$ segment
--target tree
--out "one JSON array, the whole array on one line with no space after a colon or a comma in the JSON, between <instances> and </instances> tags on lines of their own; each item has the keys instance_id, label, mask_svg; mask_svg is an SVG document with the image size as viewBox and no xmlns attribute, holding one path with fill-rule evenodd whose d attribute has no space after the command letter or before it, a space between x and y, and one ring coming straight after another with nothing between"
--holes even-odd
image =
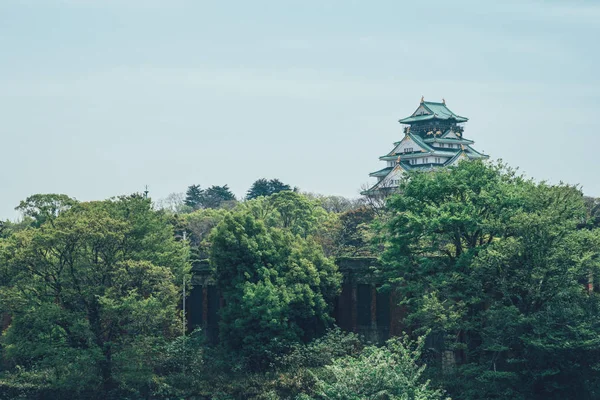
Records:
<instances>
[{"instance_id":1,"label":"tree","mask_svg":"<svg viewBox=\"0 0 600 400\"><path fill-rule=\"evenodd\" d=\"M227 185L222 186L218 186L214 185L205 190L202 195L201 206L204 208L219 208L235 202L235 196L228 187Z\"/></svg>"},{"instance_id":2,"label":"tree","mask_svg":"<svg viewBox=\"0 0 600 400\"><path fill-rule=\"evenodd\" d=\"M331 324L330 305L338 292L341 278L334 263L325 257L319 245L311 239L305 239L293 235L289 230L266 226L264 222L245 212L236 212L226 216L211 235L211 260L217 285L223 296L225 305L220 311L220 336L225 346L240 353L246 357L251 368L260 369L268 365L278 353L283 352L293 344L311 338Z\"/></svg>"},{"instance_id":3,"label":"tree","mask_svg":"<svg viewBox=\"0 0 600 400\"><path fill-rule=\"evenodd\" d=\"M193 210L197 210L203 208L218 208L232 205L235 201L235 196L228 187L227 185L221 186L214 185L206 189L201 189L200 185L192 185L188 187L184 204Z\"/></svg>"},{"instance_id":4,"label":"tree","mask_svg":"<svg viewBox=\"0 0 600 400\"><path fill-rule=\"evenodd\" d=\"M186 244L176 241L163 213L153 211L149 200L137 195L107 201L77 204L42 224L39 229L30 229L15 233L0 248L0 265L5 266L0 298L2 308L13 314L13 322L4 334L3 345L7 359L27 375L31 383L48 384L72 393L100 393L98 397L107 398L119 388L148 388L152 383L154 351L167 339L181 333L177 308L180 298L179 282L190 273Z\"/></svg>"},{"instance_id":5,"label":"tree","mask_svg":"<svg viewBox=\"0 0 600 400\"><path fill-rule=\"evenodd\" d=\"M247 193L246 198L248 200L254 199L262 196L266 197L279 192L284 191L288 191L292 190L290 186L283 183L277 179L273 179L269 180L262 178L255 181L250 188Z\"/></svg>"},{"instance_id":6,"label":"tree","mask_svg":"<svg viewBox=\"0 0 600 400\"><path fill-rule=\"evenodd\" d=\"M346 198L342 196L330 195L325 195L310 193L304 193L304 195L310 199L316 200L326 211L334 213L341 213L353 210L362 207L365 199L352 199Z\"/></svg>"},{"instance_id":7,"label":"tree","mask_svg":"<svg viewBox=\"0 0 600 400\"><path fill-rule=\"evenodd\" d=\"M174 214L183 214L188 213L193 211L193 208L187 205L186 204L186 195L183 193L170 193L167 197L156 202L156 208L167 211Z\"/></svg>"},{"instance_id":8,"label":"tree","mask_svg":"<svg viewBox=\"0 0 600 400\"><path fill-rule=\"evenodd\" d=\"M202 209L182 216L182 220L178 227L181 231L185 230L191 247L192 255L194 260L201 260L208 259L210 246L209 240L209 236L211 232L225 217L229 211L222 209Z\"/></svg>"},{"instance_id":9,"label":"tree","mask_svg":"<svg viewBox=\"0 0 600 400\"><path fill-rule=\"evenodd\" d=\"M339 217L339 228L336 240L336 247L338 250L338 255L349 256L368 256L372 254L370 248L371 233L370 224L375 220L375 212L371 207L363 206L362 207L342 213Z\"/></svg>"},{"instance_id":10,"label":"tree","mask_svg":"<svg viewBox=\"0 0 600 400\"><path fill-rule=\"evenodd\" d=\"M584 197L584 200L587 212L587 217L585 225L597 228L600 227L600 198L588 197Z\"/></svg>"},{"instance_id":11,"label":"tree","mask_svg":"<svg viewBox=\"0 0 600 400\"><path fill-rule=\"evenodd\" d=\"M38 227L47 221L51 221L57 217L60 213L69 209L78 202L74 199L62 194L35 194L20 202L20 204L14 209L19 211L26 217L34 218L33 224Z\"/></svg>"},{"instance_id":12,"label":"tree","mask_svg":"<svg viewBox=\"0 0 600 400\"><path fill-rule=\"evenodd\" d=\"M6 238L17 232L21 231L30 227L36 222L30 217L25 217L18 221L9 221L11 220L0 221L0 238Z\"/></svg>"},{"instance_id":13,"label":"tree","mask_svg":"<svg viewBox=\"0 0 600 400\"><path fill-rule=\"evenodd\" d=\"M413 173L400 185L401 194L391 198L386 206L389 217L382 239L385 244L382 273L387 274L391 286L396 286L404 298L407 328L416 333L431 330L428 340L435 353L450 354L457 366L447 362L444 371L445 381L453 397L463 399L486 398L594 398L600 387L596 372L597 358L600 354L600 324L594 316L600 311L599 295L585 290L588 279L599 274L600 236L597 230L577 229L586 213L581 192L574 187L562 185L553 186L524 179L502 165L493 165L473 161L460 163L457 167L428 173Z\"/></svg>"},{"instance_id":14,"label":"tree","mask_svg":"<svg viewBox=\"0 0 600 400\"><path fill-rule=\"evenodd\" d=\"M187 188L184 204L194 210L201 208L202 206L204 190L198 185L192 185Z\"/></svg>"}]
</instances>

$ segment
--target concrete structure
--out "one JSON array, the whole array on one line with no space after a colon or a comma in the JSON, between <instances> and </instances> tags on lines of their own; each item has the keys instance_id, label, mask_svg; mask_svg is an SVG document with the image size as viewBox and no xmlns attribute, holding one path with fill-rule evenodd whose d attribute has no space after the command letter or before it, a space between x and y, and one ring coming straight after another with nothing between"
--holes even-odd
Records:
<instances>
[{"instance_id":1,"label":"concrete structure","mask_svg":"<svg viewBox=\"0 0 600 400\"><path fill-rule=\"evenodd\" d=\"M333 305L333 315L338 326L344 330L359 333L372 342L382 343L390 337L401 333L402 310L394 293L389 291L385 292L378 290L382 279L373 273L372 267L376 265L376 259L363 257L357 258L347 258L337 259L338 268L343 275L342 291L340 295ZM193 269L193 288L186 303L188 330L201 327L210 341L214 343L218 342L219 335L218 320L219 310L224 303L210 274L210 269L206 260L196 264Z\"/></svg>"}]
</instances>

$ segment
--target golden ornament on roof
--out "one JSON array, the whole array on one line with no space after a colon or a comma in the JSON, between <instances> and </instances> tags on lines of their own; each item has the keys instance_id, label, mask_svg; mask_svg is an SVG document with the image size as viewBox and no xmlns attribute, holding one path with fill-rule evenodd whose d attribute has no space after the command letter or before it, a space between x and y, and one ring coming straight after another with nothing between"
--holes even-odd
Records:
<instances>
[{"instance_id":1,"label":"golden ornament on roof","mask_svg":"<svg viewBox=\"0 0 600 400\"><path fill-rule=\"evenodd\" d=\"M424 96L422 96L420 102L420 103L424 103Z\"/></svg>"},{"instance_id":2,"label":"golden ornament on roof","mask_svg":"<svg viewBox=\"0 0 600 400\"><path fill-rule=\"evenodd\" d=\"M445 104L445 100L446 99L442 98L442 102L445 106L446 102Z\"/></svg>"}]
</instances>

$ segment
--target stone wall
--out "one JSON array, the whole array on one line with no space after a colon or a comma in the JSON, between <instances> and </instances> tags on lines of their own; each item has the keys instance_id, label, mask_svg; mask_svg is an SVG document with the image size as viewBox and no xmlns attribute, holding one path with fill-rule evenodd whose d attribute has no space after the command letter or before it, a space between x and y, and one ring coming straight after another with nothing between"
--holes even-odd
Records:
<instances>
[{"instance_id":1,"label":"stone wall","mask_svg":"<svg viewBox=\"0 0 600 400\"><path fill-rule=\"evenodd\" d=\"M402 310L395 295L394 291L384 291L378 290L383 280L372 271L378 260L372 258L339 258L336 262L343 277L341 293L333 305L333 315L338 326L343 330L355 332L362 335L370 341L381 343L390 337L401 333ZM193 268L192 290L186 302L186 311L188 322L188 329L202 328L210 341L214 343L218 342L218 311L222 305L223 301L211 276L209 265L205 260L195 264Z\"/></svg>"}]
</instances>

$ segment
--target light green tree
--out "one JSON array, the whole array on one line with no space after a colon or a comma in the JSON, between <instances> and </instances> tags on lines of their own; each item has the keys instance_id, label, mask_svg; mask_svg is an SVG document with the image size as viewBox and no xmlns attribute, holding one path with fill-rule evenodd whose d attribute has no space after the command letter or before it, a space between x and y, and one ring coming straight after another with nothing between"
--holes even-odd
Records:
<instances>
[{"instance_id":1,"label":"light green tree","mask_svg":"<svg viewBox=\"0 0 600 400\"><path fill-rule=\"evenodd\" d=\"M164 341L181 333L180 314L177 308L181 298L179 284L189 272L188 253L185 243L175 241L172 230L163 214L152 210L150 200L136 195L102 202L80 203L44 222L36 229L29 229L16 233L4 241L0 253L4 285L0 289L0 305L14 317L2 340L6 359L19 372L13 379L25 378L31 383L81 394L90 392L101 393L107 397L119 391L136 390L148 392L152 383L155 352Z\"/></svg>"},{"instance_id":2,"label":"light green tree","mask_svg":"<svg viewBox=\"0 0 600 400\"><path fill-rule=\"evenodd\" d=\"M352 355L334 359L331 364L325 366L323 371L319 373L315 389L316 399L347 400L434 400L443 398L442 391L431 387L430 382L423 377L426 366L419 364L424 342L420 339L413 343L404 338L397 338L388 341L387 345L382 347L372 346L367 347L357 355Z\"/></svg>"}]
</instances>

